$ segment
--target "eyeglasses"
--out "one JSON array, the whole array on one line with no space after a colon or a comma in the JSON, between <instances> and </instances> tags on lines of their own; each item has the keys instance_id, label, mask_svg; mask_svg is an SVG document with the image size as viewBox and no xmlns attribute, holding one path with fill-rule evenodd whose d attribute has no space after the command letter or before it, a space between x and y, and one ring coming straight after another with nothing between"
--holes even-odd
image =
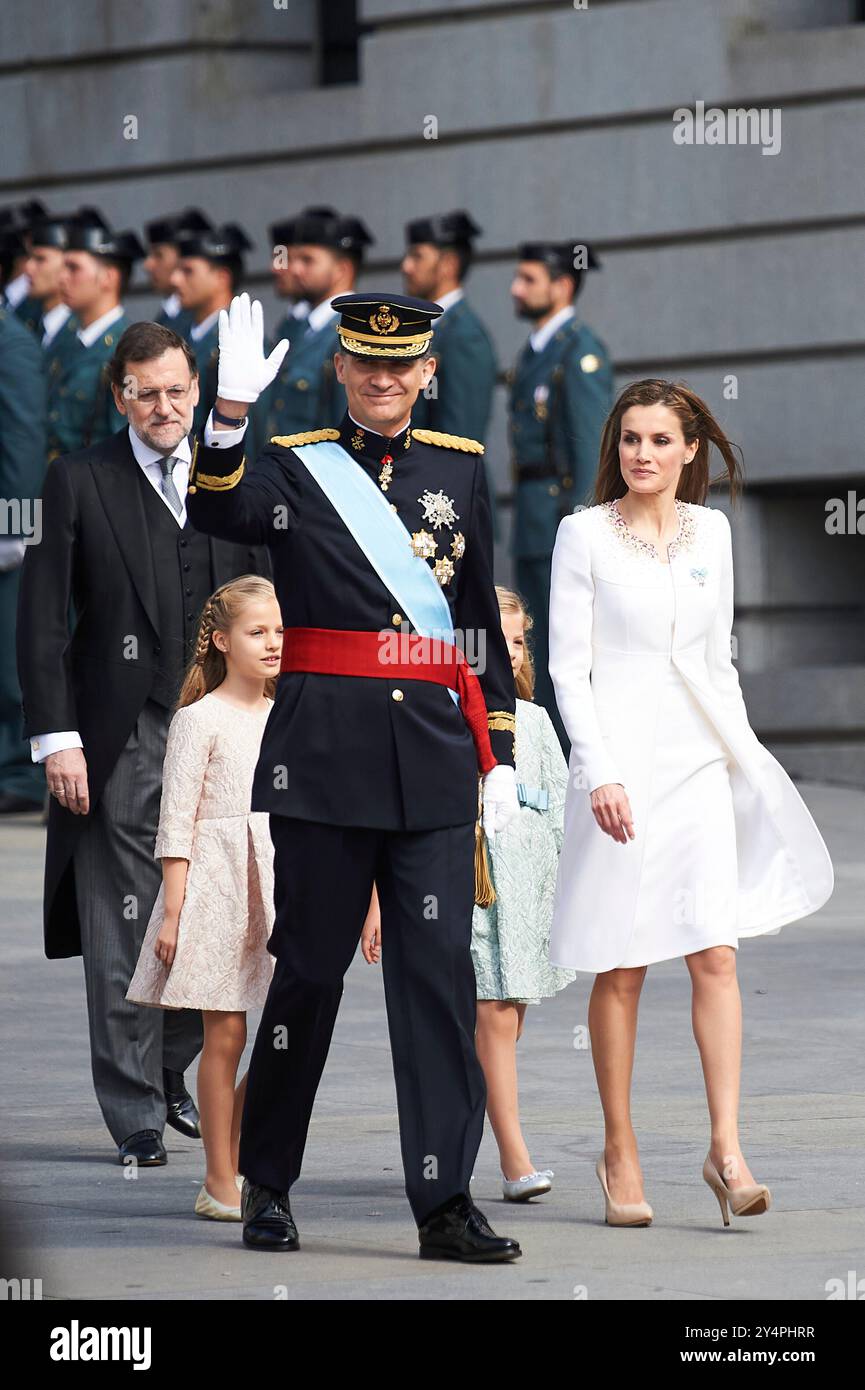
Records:
<instances>
[{"instance_id":1,"label":"eyeglasses","mask_svg":"<svg viewBox=\"0 0 865 1390\"><path fill-rule=\"evenodd\" d=\"M186 399L191 389L192 383L185 387L175 386L162 390L151 388L138 391L132 390L127 393L127 398L136 399L141 405L155 405L162 395L166 396L171 403L179 403Z\"/></svg>"}]
</instances>

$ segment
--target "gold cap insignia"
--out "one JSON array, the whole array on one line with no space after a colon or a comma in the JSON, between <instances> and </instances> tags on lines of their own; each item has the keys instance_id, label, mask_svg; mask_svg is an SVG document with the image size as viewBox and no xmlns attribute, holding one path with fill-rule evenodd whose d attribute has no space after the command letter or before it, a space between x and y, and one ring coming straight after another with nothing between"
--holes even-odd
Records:
<instances>
[{"instance_id":1,"label":"gold cap insignia","mask_svg":"<svg viewBox=\"0 0 865 1390\"><path fill-rule=\"evenodd\" d=\"M396 316L388 305L382 304L377 309L369 318L369 326L375 332L386 334L395 332L400 327L400 319Z\"/></svg>"}]
</instances>

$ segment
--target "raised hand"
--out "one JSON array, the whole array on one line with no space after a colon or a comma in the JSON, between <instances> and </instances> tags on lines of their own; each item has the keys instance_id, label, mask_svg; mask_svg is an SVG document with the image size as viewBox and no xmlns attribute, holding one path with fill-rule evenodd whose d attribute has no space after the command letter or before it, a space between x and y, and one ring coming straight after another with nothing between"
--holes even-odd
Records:
<instances>
[{"instance_id":1,"label":"raised hand","mask_svg":"<svg viewBox=\"0 0 865 1390\"><path fill-rule=\"evenodd\" d=\"M255 401L276 376L289 346L288 339L282 339L266 358L264 352L263 310L260 301L251 301L247 292L233 298L228 311L222 309L219 314L219 351L217 396L221 401L251 404Z\"/></svg>"}]
</instances>

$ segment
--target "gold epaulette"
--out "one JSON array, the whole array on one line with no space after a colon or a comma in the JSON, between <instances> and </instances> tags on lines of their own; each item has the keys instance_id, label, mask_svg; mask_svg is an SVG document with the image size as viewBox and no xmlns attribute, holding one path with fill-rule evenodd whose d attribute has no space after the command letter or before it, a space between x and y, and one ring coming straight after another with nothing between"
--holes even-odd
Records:
<instances>
[{"instance_id":1,"label":"gold epaulette","mask_svg":"<svg viewBox=\"0 0 865 1390\"><path fill-rule=\"evenodd\" d=\"M508 711L488 711L488 730L505 730L511 732L515 732L515 713Z\"/></svg>"},{"instance_id":2,"label":"gold epaulette","mask_svg":"<svg viewBox=\"0 0 865 1390\"><path fill-rule=\"evenodd\" d=\"M412 428L412 439L419 442L477 454L483 454L485 450L485 445L473 439L421 428L421 429Z\"/></svg>"},{"instance_id":3,"label":"gold epaulette","mask_svg":"<svg viewBox=\"0 0 865 1390\"><path fill-rule=\"evenodd\" d=\"M325 441L333 441L339 439L339 430L334 428L323 428L318 430L302 432L286 436L276 436L271 438L270 443L288 448Z\"/></svg>"}]
</instances>

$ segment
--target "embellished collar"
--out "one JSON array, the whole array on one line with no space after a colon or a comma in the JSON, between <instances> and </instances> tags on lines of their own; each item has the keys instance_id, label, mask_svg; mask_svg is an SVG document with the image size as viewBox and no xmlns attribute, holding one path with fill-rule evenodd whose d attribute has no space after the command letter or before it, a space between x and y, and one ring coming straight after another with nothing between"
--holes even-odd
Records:
<instances>
[{"instance_id":1,"label":"embellished collar","mask_svg":"<svg viewBox=\"0 0 865 1390\"><path fill-rule=\"evenodd\" d=\"M603 504L608 519L623 542L634 552L662 562L656 545L633 532L619 510L618 498ZM668 558L672 559L682 551L691 547L695 537L695 523L691 508L679 499L675 499L675 506L678 519L678 531L668 547Z\"/></svg>"},{"instance_id":2,"label":"embellished collar","mask_svg":"<svg viewBox=\"0 0 865 1390\"><path fill-rule=\"evenodd\" d=\"M340 425L339 441L343 448L353 457L376 464L380 469L378 480L382 490L386 491L401 458L412 448L412 432L411 423L394 437L387 437L359 424L346 412Z\"/></svg>"}]
</instances>

